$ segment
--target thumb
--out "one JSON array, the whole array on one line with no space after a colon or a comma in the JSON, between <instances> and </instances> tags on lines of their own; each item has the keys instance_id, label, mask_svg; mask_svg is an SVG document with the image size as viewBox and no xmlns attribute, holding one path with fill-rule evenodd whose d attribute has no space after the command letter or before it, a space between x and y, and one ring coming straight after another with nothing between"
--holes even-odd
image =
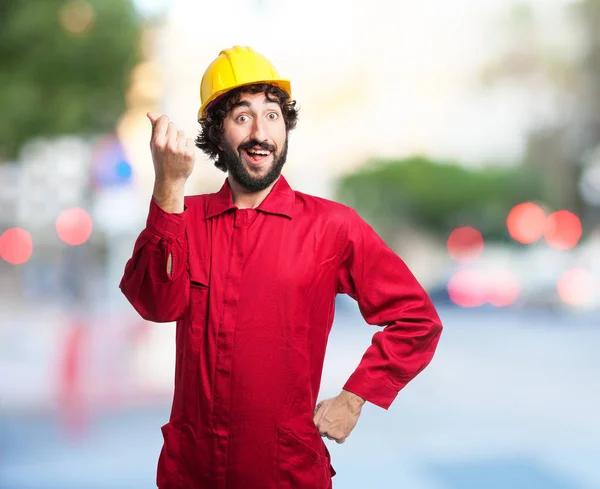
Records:
<instances>
[{"instance_id":1,"label":"thumb","mask_svg":"<svg viewBox=\"0 0 600 489\"><path fill-rule=\"evenodd\" d=\"M154 126L158 118L159 117L154 114L155 113L149 112L148 111L147 115L152 125L153 126Z\"/></svg>"},{"instance_id":2,"label":"thumb","mask_svg":"<svg viewBox=\"0 0 600 489\"><path fill-rule=\"evenodd\" d=\"M316 406L314 410L313 417L316 423L316 421L318 412L322 405L324 401L320 401Z\"/></svg>"},{"instance_id":3,"label":"thumb","mask_svg":"<svg viewBox=\"0 0 600 489\"><path fill-rule=\"evenodd\" d=\"M319 433L323 436L324 430L323 432L324 426L322 426L322 421L324 416L325 410L325 400L319 402L315 408L315 411L313 417L313 421L315 425L319 431Z\"/></svg>"}]
</instances>

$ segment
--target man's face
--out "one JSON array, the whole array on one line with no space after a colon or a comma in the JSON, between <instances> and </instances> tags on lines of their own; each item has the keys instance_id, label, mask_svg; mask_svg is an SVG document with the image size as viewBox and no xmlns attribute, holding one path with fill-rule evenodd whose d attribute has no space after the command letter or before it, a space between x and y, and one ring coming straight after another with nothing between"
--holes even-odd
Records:
<instances>
[{"instance_id":1,"label":"man's face","mask_svg":"<svg viewBox=\"0 0 600 489\"><path fill-rule=\"evenodd\" d=\"M246 190L255 192L265 189L279 177L287 155L287 133L283 116L279 104L268 100L264 93L251 94L242 93L239 101L228 113L223 123L223 135L220 147L221 151L220 159L226 166L231 176Z\"/></svg>"}]
</instances>

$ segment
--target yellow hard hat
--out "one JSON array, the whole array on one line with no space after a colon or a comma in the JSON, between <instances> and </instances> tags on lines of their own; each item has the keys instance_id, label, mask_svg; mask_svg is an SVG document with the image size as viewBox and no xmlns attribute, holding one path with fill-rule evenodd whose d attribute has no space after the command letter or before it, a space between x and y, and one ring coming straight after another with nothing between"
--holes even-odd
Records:
<instances>
[{"instance_id":1,"label":"yellow hard hat","mask_svg":"<svg viewBox=\"0 0 600 489\"><path fill-rule=\"evenodd\" d=\"M291 96L291 85L289 80L281 79L273 64L264 57L249 47L234 46L233 48L222 50L217 58L208 66L201 80L200 92L201 106L198 112L198 119L205 116L206 107L219 96L232 89L240 86L258 83L268 83L279 87Z\"/></svg>"}]
</instances>

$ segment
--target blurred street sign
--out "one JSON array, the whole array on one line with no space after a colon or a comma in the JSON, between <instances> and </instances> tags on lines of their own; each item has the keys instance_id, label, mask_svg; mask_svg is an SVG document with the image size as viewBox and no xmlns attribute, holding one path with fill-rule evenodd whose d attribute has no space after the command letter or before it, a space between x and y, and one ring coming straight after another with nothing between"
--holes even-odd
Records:
<instances>
[{"instance_id":1,"label":"blurred street sign","mask_svg":"<svg viewBox=\"0 0 600 489\"><path fill-rule=\"evenodd\" d=\"M115 134L111 134L99 140L93 149L92 168L92 182L95 189L93 208L93 219L96 227L111 236L119 235L137 232L142 229L147 212L147 202L140 197L136 188L133 184L132 167L127 160L123 146Z\"/></svg>"},{"instance_id":2,"label":"blurred street sign","mask_svg":"<svg viewBox=\"0 0 600 489\"><path fill-rule=\"evenodd\" d=\"M132 169L125 155L122 145L115 135L110 135L99 140L93 150L92 167L92 180L93 184L96 189L106 189L104 188L127 186L132 182Z\"/></svg>"}]
</instances>

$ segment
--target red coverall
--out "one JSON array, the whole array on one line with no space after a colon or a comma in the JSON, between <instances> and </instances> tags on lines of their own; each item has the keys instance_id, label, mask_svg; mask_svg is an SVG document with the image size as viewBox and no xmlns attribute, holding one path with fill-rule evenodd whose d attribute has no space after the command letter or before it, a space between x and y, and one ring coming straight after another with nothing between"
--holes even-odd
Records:
<instances>
[{"instance_id":1,"label":"red coverall","mask_svg":"<svg viewBox=\"0 0 600 489\"><path fill-rule=\"evenodd\" d=\"M405 264L350 207L292 190L282 175L264 201L255 209L236 209L227 179L218 193L185 197L185 210L179 214L166 213L152 199L146 226L138 238L119 287L142 318L155 322L176 322L176 366L173 405L169 422L161 428L164 440L157 471L157 484L160 489L328 489L334 472L326 446L313 421L336 294L345 293L357 300L366 323L386 327L375 333L370 346L343 388L386 410L402 388L430 363L443 328L431 301ZM168 254L173 259L171 274L166 273Z\"/></svg>"}]
</instances>

